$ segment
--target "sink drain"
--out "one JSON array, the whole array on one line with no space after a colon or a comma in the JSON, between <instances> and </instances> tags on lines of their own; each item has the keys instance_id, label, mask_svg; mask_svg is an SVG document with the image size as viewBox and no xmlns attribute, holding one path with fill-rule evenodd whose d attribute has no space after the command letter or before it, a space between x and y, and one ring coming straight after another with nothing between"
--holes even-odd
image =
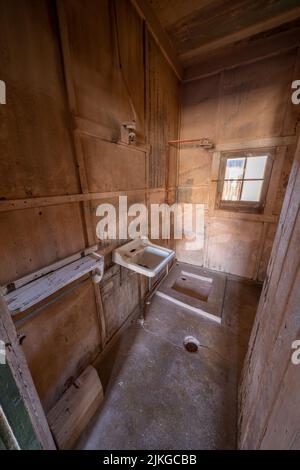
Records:
<instances>
[{"instance_id":1,"label":"sink drain","mask_svg":"<svg viewBox=\"0 0 300 470\"><path fill-rule=\"evenodd\" d=\"M200 344L198 340L192 336L188 336L184 338L184 342L183 342L185 349L189 352L194 353L198 351Z\"/></svg>"}]
</instances>

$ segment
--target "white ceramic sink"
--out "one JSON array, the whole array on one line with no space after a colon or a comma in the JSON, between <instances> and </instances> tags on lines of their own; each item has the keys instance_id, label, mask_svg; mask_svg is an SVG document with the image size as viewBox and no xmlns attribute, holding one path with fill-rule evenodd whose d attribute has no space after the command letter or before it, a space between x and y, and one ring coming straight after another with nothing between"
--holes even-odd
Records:
<instances>
[{"instance_id":1,"label":"white ceramic sink","mask_svg":"<svg viewBox=\"0 0 300 470\"><path fill-rule=\"evenodd\" d=\"M153 277L159 273L175 255L175 252L169 249L153 244L146 238L138 238L118 248L113 251L113 260L115 263L148 277Z\"/></svg>"}]
</instances>

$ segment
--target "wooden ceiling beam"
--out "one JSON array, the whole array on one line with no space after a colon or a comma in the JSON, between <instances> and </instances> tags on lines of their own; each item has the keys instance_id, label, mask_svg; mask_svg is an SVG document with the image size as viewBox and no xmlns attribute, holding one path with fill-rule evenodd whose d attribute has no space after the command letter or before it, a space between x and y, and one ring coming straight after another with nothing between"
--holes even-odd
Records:
<instances>
[{"instance_id":1,"label":"wooden ceiling beam","mask_svg":"<svg viewBox=\"0 0 300 470\"><path fill-rule=\"evenodd\" d=\"M242 42L217 50L207 56L203 57L201 61L186 68L184 72L183 82L188 82L196 80L221 72L222 70L229 69L261 60L271 56L280 54L286 51L300 46L300 25L290 30L271 35L267 37L258 38L249 42Z\"/></svg>"},{"instance_id":2,"label":"wooden ceiling beam","mask_svg":"<svg viewBox=\"0 0 300 470\"><path fill-rule=\"evenodd\" d=\"M147 0L131 0L132 3L141 17L144 19L149 30L153 36L156 42L164 56L172 68L179 80L182 80L183 72L183 68L179 60L176 52L174 48L167 35L163 29L155 13L152 8L149 4Z\"/></svg>"},{"instance_id":3,"label":"wooden ceiling beam","mask_svg":"<svg viewBox=\"0 0 300 470\"><path fill-rule=\"evenodd\" d=\"M179 59L184 63L184 62L203 55L220 48L227 46L255 35L278 27L284 24L292 21L300 17L300 6L299 6L263 21L220 38L197 47L179 55Z\"/></svg>"}]
</instances>

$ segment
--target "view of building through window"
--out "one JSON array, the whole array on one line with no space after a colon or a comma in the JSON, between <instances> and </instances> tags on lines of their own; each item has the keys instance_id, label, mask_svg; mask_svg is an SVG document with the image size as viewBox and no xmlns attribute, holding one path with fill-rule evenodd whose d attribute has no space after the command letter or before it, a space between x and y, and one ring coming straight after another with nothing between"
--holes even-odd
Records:
<instances>
[{"instance_id":1,"label":"view of building through window","mask_svg":"<svg viewBox=\"0 0 300 470\"><path fill-rule=\"evenodd\" d=\"M261 156L250 156L230 158L226 159L226 166L222 196L222 200L227 201L251 201L256 202L260 201L268 155L263 155Z\"/></svg>"}]
</instances>

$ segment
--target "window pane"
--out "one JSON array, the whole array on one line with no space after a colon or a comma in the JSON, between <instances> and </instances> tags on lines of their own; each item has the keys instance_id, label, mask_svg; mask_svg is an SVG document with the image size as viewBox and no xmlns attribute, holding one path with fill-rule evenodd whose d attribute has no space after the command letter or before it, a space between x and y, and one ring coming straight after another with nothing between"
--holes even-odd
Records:
<instances>
[{"instance_id":1,"label":"window pane","mask_svg":"<svg viewBox=\"0 0 300 470\"><path fill-rule=\"evenodd\" d=\"M236 201L239 200L240 194L241 185L241 181L236 180L238 181L224 181L223 191L222 196L222 200L232 201Z\"/></svg>"},{"instance_id":2,"label":"window pane","mask_svg":"<svg viewBox=\"0 0 300 470\"><path fill-rule=\"evenodd\" d=\"M263 182L262 180L258 181L244 181L243 186L241 198L242 201L255 201L255 202L260 200L261 191Z\"/></svg>"},{"instance_id":3,"label":"window pane","mask_svg":"<svg viewBox=\"0 0 300 470\"><path fill-rule=\"evenodd\" d=\"M264 173L267 160L268 156L258 156L254 157L248 157L247 160L245 174L245 179L261 179L264 177Z\"/></svg>"},{"instance_id":4,"label":"window pane","mask_svg":"<svg viewBox=\"0 0 300 470\"><path fill-rule=\"evenodd\" d=\"M226 179L241 179L243 176L244 167L246 159L241 157L241 158L232 158L227 159L226 164L225 180Z\"/></svg>"}]
</instances>

